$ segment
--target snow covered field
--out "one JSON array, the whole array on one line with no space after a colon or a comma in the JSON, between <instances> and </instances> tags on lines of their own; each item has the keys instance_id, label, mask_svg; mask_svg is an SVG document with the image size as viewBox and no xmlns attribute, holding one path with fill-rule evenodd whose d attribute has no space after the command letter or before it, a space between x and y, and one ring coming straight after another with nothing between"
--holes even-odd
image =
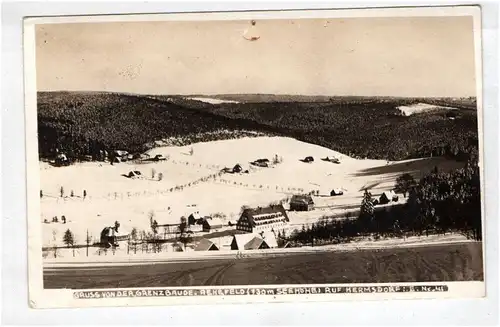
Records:
<instances>
[{"instance_id":1,"label":"snow covered field","mask_svg":"<svg viewBox=\"0 0 500 327\"><path fill-rule=\"evenodd\" d=\"M212 104L231 103L238 103L237 101L227 100L223 100L214 98L200 97L190 97L185 99L191 100L204 102Z\"/></svg>"},{"instance_id":2,"label":"snow covered field","mask_svg":"<svg viewBox=\"0 0 500 327\"><path fill-rule=\"evenodd\" d=\"M130 162L115 164L91 162L56 168L40 162L41 186L43 193L41 201L41 220L43 228L43 246L62 245L64 230L69 229L74 233L77 244L85 244L87 230L93 241L98 241L100 230L119 220L122 230L129 231L134 229L150 231L149 216L152 212L159 224L178 223L181 216L197 211L204 215L221 214L225 222L237 220L242 206L264 206L299 193L320 190L320 195L314 197L317 209L309 212L289 212L291 228L300 228L302 224L311 223L326 215L335 215L358 209L364 188L370 188L374 197L392 188L397 177L404 172L410 172L417 178L437 166L443 169L458 167L462 164L440 158L430 158L391 163L381 160L358 160L322 147L283 137L253 137L239 139L199 143L183 147L161 147L148 151L152 157L157 154L168 156L170 160L138 164ZM284 161L270 168L250 168L250 174L218 174L223 167L232 167L238 163L245 167L250 167L249 162L261 158L271 159L276 155ZM345 195L324 198L321 194L328 193L333 188L342 188ZM121 176L133 170L140 170L143 178L133 179ZM341 163L337 165L320 159L328 156L339 158ZM305 163L299 160L307 156L314 156L314 163ZM63 214L67 220L66 225L59 222ZM54 216L60 218L58 223L51 222ZM164 175L160 182L157 177L160 172ZM64 191L64 197L59 196L61 187ZM83 190L87 191L87 197L83 199ZM155 178L151 177L154 168Z\"/></svg>"},{"instance_id":3,"label":"snow covered field","mask_svg":"<svg viewBox=\"0 0 500 327\"><path fill-rule=\"evenodd\" d=\"M423 103L419 103L417 104L406 106L400 106L396 108L405 116L409 116L413 114L425 112L435 110L441 109L442 110L457 110L457 108L440 106Z\"/></svg>"}]
</instances>

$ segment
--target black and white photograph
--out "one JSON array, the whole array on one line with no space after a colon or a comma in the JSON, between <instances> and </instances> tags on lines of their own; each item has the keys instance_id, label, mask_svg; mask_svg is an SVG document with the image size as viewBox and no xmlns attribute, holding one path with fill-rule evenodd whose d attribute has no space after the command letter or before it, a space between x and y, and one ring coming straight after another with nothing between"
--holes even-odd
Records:
<instances>
[{"instance_id":1,"label":"black and white photograph","mask_svg":"<svg viewBox=\"0 0 500 327\"><path fill-rule=\"evenodd\" d=\"M207 298L277 300L371 298L375 293L390 297L484 297L482 135L480 25L480 7L432 8L165 14L31 18L25 20L26 106L28 166L30 296L34 307L80 306L200 302Z\"/></svg>"}]
</instances>

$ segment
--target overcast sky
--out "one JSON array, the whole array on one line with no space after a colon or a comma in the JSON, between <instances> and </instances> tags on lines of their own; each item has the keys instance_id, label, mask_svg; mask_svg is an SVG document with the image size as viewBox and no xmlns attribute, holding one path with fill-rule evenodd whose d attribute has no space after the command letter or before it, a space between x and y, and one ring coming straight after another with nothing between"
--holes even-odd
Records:
<instances>
[{"instance_id":1,"label":"overcast sky","mask_svg":"<svg viewBox=\"0 0 500 327\"><path fill-rule=\"evenodd\" d=\"M475 96L474 50L472 17L413 17L409 18L364 18L257 21L255 33L261 38L256 41L248 41L241 35L251 26L249 21L155 22L89 23L38 25L36 29L37 87L39 91L54 90L84 90L163 94L269 93L280 94L329 95L446 96Z\"/></svg>"}]
</instances>

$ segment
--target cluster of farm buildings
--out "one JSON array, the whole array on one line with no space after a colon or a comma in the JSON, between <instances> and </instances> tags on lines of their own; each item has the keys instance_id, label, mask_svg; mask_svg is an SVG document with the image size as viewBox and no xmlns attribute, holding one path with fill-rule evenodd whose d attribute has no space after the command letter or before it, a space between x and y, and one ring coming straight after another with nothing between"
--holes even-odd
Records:
<instances>
[{"instance_id":1,"label":"cluster of farm buildings","mask_svg":"<svg viewBox=\"0 0 500 327\"><path fill-rule=\"evenodd\" d=\"M166 160L167 158L160 154L154 155L156 156L151 156L146 153L136 153L132 154L127 151L123 150L116 150L109 152L105 150L101 150L98 155L95 156L87 155L80 159L86 161L92 161L96 160L99 161L108 162L112 164L130 161L152 161L154 162ZM66 166L71 164L71 159L63 152L58 151L53 163L56 166Z\"/></svg>"},{"instance_id":2,"label":"cluster of farm buildings","mask_svg":"<svg viewBox=\"0 0 500 327\"><path fill-rule=\"evenodd\" d=\"M278 231L286 229L290 221L285 207L281 204L275 204L264 207L248 208L243 209L237 222L224 223L220 218L206 216L202 217L197 210L193 212L187 218L181 217L181 224L159 224L154 220L155 228L163 228L163 241L175 239L179 234L188 233L193 235L201 233L210 233L230 229L238 231L233 237L230 247L233 250L265 249L278 247L276 236ZM101 232L99 245L107 247L116 247L121 242L132 242L130 233L119 229L119 225L117 221L114 226L105 227ZM289 211L310 211L315 209L315 204L311 194L294 194L289 201ZM167 160L161 154L151 158L132 155L125 151L116 150L109 154L103 153L104 157L109 158L111 164L135 159L153 161ZM220 250L220 246L216 244L209 238L201 238L193 248L197 251ZM398 201L398 196L391 191L383 193L379 198L374 201L375 205ZM260 159L250 162L251 166L267 168L283 159L276 157L272 162L267 159ZM239 163L231 168L223 168L224 173L249 173L250 167L244 167ZM332 189L329 196L342 196L344 192L340 189ZM337 164L341 164L337 158L326 157L321 160ZM140 177L141 173L137 171L132 171L126 176L130 178ZM299 160L305 163L311 163L315 160L311 155ZM67 158L61 153L57 158L59 164L67 162Z\"/></svg>"},{"instance_id":3,"label":"cluster of farm buildings","mask_svg":"<svg viewBox=\"0 0 500 327\"><path fill-rule=\"evenodd\" d=\"M277 234L279 231L287 228L290 221L287 211L282 204L275 204L264 207L248 208L244 208L239 218L235 224L230 222L226 224L218 217L201 216L198 211L191 213L186 220L184 228L179 224L158 224L157 227L163 227L165 235L179 235L183 232L194 235L200 233L208 233L217 232L229 228L237 231L232 240L230 246L230 250L255 250L275 248L278 247ZM126 232L119 233L115 227L105 227L101 234L101 244L112 246L118 246L119 242L132 240L130 234ZM295 195L290 199L288 211L309 211L314 210L315 204L312 195ZM209 251L220 250L220 245L209 238L201 238L193 248L196 251ZM376 199L374 204L385 204L398 201L398 197L393 191L383 192L379 199ZM331 193L336 193L333 189ZM164 239L169 238L165 236Z\"/></svg>"}]
</instances>

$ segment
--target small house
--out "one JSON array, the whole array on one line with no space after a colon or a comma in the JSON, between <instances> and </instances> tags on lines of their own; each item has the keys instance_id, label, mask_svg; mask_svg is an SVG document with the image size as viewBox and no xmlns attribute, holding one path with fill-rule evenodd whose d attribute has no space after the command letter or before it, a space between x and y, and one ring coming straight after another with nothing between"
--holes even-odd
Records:
<instances>
[{"instance_id":1,"label":"small house","mask_svg":"<svg viewBox=\"0 0 500 327\"><path fill-rule=\"evenodd\" d=\"M191 213L188 217L188 225L193 225L197 224L203 220L203 219L200 215L198 211Z\"/></svg>"},{"instance_id":2,"label":"small house","mask_svg":"<svg viewBox=\"0 0 500 327\"><path fill-rule=\"evenodd\" d=\"M64 153L59 153L56 157L55 161L56 165L68 165L69 163L69 161L67 157Z\"/></svg>"},{"instance_id":3,"label":"small house","mask_svg":"<svg viewBox=\"0 0 500 327\"><path fill-rule=\"evenodd\" d=\"M219 218L208 218L203 221L203 231L205 232L209 232L221 229L223 226L222 220Z\"/></svg>"},{"instance_id":4,"label":"small house","mask_svg":"<svg viewBox=\"0 0 500 327\"><path fill-rule=\"evenodd\" d=\"M267 159L259 159L252 162L250 163L255 166L260 167L266 168L269 167L269 160Z\"/></svg>"},{"instance_id":5,"label":"small house","mask_svg":"<svg viewBox=\"0 0 500 327\"><path fill-rule=\"evenodd\" d=\"M118 246L118 242L130 240L129 239L130 234L122 230L119 233L118 228L114 227L105 227L101 232L100 238L101 244L102 244L106 246Z\"/></svg>"},{"instance_id":6,"label":"small house","mask_svg":"<svg viewBox=\"0 0 500 327\"><path fill-rule=\"evenodd\" d=\"M398 196L391 190L392 191L387 191L383 192L379 199L379 203L382 204L386 204L391 202L392 201L397 202L398 200Z\"/></svg>"},{"instance_id":7,"label":"small house","mask_svg":"<svg viewBox=\"0 0 500 327\"><path fill-rule=\"evenodd\" d=\"M249 171L248 167L245 167L239 164L236 164L231 170L230 172L233 173L249 173Z\"/></svg>"},{"instance_id":8,"label":"small house","mask_svg":"<svg viewBox=\"0 0 500 327\"><path fill-rule=\"evenodd\" d=\"M337 188L338 189L332 189L330 193L330 196L336 196L343 195L343 191L342 190Z\"/></svg>"},{"instance_id":9,"label":"small house","mask_svg":"<svg viewBox=\"0 0 500 327\"><path fill-rule=\"evenodd\" d=\"M241 165L239 164L237 164L233 167L232 172L235 173L239 173L243 171L243 169Z\"/></svg>"},{"instance_id":10,"label":"small house","mask_svg":"<svg viewBox=\"0 0 500 327\"><path fill-rule=\"evenodd\" d=\"M134 170L136 171L130 171L127 175L128 178L134 178L141 177L142 175L140 171Z\"/></svg>"},{"instance_id":11,"label":"small house","mask_svg":"<svg viewBox=\"0 0 500 327\"><path fill-rule=\"evenodd\" d=\"M259 159L258 159L250 163L252 164L252 165L260 167L264 167L265 168L269 167L270 162L269 159L263 158Z\"/></svg>"},{"instance_id":12,"label":"small house","mask_svg":"<svg viewBox=\"0 0 500 327\"><path fill-rule=\"evenodd\" d=\"M164 155L159 154L158 154L154 156L153 161L163 161L167 159L163 156Z\"/></svg>"},{"instance_id":13,"label":"small house","mask_svg":"<svg viewBox=\"0 0 500 327\"><path fill-rule=\"evenodd\" d=\"M215 251L219 250L219 248L215 243L208 239L202 238L197 245L194 250L197 251Z\"/></svg>"},{"instance_id":14,"label":"small house","mask_svg":"<svg viewBox=\"0 0 500 327\"><path fill-rule=\"evenodd\" d=\"M314 209L314 202L311 195L293 195L290 201L290 210L293 211L309 211Z\"/></svg>"},{"instance_id":15,"label":"small house","mask_svg":"<svg viewBox=\"0 0 500 327\"><path fill-rule=\"evenodd\" d=\"M328 157L321 159L324 161L326 161L338 164L340 163L339 159L334 157L330 157L326 156Z\"/></svg>"}]
</instances>

